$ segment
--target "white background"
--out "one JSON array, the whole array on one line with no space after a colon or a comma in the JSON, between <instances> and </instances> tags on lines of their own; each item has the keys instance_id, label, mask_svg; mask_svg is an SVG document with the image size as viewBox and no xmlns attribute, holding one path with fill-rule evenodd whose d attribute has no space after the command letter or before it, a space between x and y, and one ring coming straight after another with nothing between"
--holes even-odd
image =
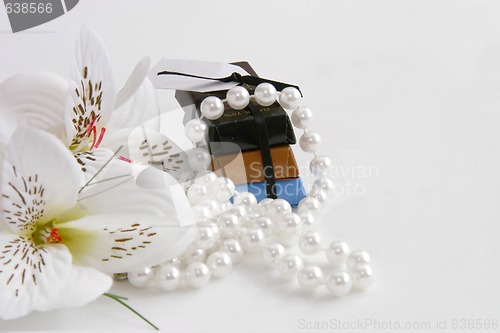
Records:
<instances>
[{"instance_id":1,"label":"white background","mask_svg":"<svg viewBox=\"0 0 500 333\"><path fill-rule=\"evenodd\" d=\"M241 264L228 278L211 282L207 288L165 294L155 290L137 290L124 283L115 284L114 292L130 297L129 303L167 332L319 332L301 328L301 323L368 320L384 323L430 323L432 331L436 331L436 320L445 321L451 333L453 319L500 320L500 130L500 1L251 1L114 1L82 0L73 10L54 21L23 33L11 34L4 8L0 9L0 80L23 71L47 70L67 76L79 27L85 24L96 30L108 46L118 84L123 83L137 61L144 56L151 56L154 62L162 57L223 61L248 60L261 76L298 84L304 92L304 103L315 112L314 127L324 139L322 152L332 157L337 167L341 169L374 167L378 172L368 177L338 176L337 184L357 183L365 190L362 195L340 195L328 204L317 224L325 242L342 239L371 253L378 280L367 292L353 294L341 299L332 299L319 293L311 297L299 291L297 286L284 284L275 273L252 263ZM120 306L103 297L88 306L46 313L34 313L17 321L0 321L0 330L110 330L151 331L148 327ZM177 108L176 101L168 94L162 101L163 112ZM170 126L181 134L180 121L173 117ZM306 165L307 157L296 150L301 165ZM355 326L350 331L372 331Z\"/></svg>"}]
</instances>

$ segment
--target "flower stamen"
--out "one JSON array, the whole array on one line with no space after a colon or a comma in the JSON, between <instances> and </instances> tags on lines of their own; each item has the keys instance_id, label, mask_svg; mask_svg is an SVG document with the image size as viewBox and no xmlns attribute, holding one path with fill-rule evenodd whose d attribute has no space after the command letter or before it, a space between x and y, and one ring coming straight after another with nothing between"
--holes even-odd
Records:
<instances>
[{"instance_id":1,"label":"flower stamen","mask_svg":"<svg viewBox=\"0 0 500 333\"><path fill-rule=\"evenodd\" d=\"M106 128L102 127L100 131L99 137L97 139L97 129L96 125L95 125L98 119L96 116L94 116L85 134L85 137L88 138L92 135L92 143L90 149L91 150L94 148L98 148L100 145L103 139L104 135L106 131Z\"/></svg>"},{"instance_id":2,"label":"flower stamen","mask_svg":"<svg viewBox=\"0 0 500 333\"><path fill-rule=\"evenodd\" d=\"M59 229L55 228L50 231L50 235L46 238L46 243L58 243L62 242L62 238L59 235L58 230Z\"/></svg>"},{"instance_id":3,"label":"flower stamen","mask_svg":"<svg viewBox=\"0 0 500 333\"><path fill-rule=\"evenodd\" d=\"M104 135L106 131L106 128L104 127L100 129L102 130L101 131L98 139L96 145L95 143L95 148L98 148L100 145L103 139Z\"/></svg>"},{"instance_id":4,"label":"flower stamen","mask_svg":"<svg viewBox=\"0 0 500 333\"><path fill-rule=\"evenodd\" d=\"M89 138L92 131L94 136L94 140L95 142L96 129L95 122L96 124L97 118L95 115L92 119L91 123L90 123L88 128L85 134L85 137Z\"/></svg>"},{"instance_id":5,"label":"flower stamen","mask_svg":"<svg viewBox=\"0 0 500 333\"><path fill-rule=\"evenodd\" d=\"M123 156L119 156L118 159L129 163L133 163L131 162L133 161Z\"/></svg>"}]
</instances>

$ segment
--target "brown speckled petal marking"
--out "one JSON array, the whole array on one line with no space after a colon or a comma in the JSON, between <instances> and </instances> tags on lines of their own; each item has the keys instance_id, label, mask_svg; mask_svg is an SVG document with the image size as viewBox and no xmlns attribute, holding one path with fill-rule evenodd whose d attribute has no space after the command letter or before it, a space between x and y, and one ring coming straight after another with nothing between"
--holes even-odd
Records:
<instances>
[{"instance_id":1,"label":"brown speckled petal marking","mask_svg":"<svg viewBox=\"0 0 500 333\"><path fill-rule=\"evenodd\" d=\"M121 260L125 257L134 255L141 255L141 251L151 245L153 239L157 234L151 226L143 226L139 223L135 223L128 227L115 229L104 228L103 231L109 233L110 237L113 241L112 246L109 252L105 257L101 258L102 262Z\"/></svg>"},{"instance_id":2,"label":"brown speckled petal marking","mask_svg":"<svg viewBox=\"0 0 500 333\"><path fill-rule=\"evenodd\" d=\"M3 216L11 229L23 235L29 235L35 231L37 224L44 214L44 210L46 203L44 199L45 190L37 174L27 176L23 176L18 173L15 166L9 165L5 171L10 175L9 179L3 186L2 192Z\"/></svg>"},{"instance_id":3,"label":"brown speckled petal marking","mask_svg":"<svg viewBox=\"0 0 500 333\"><path fill-rule=\"evenodd\" d=\"M80 152L73 155L80 166L82 171L84 174L84 181L86 182L99 172L104 166L113 156L113 151L101 148L98 148L91 151Z\"/></svg>"},{"instance_id":4,"label":"brown speckled petal marking","mask_svg":"<svg viewBox=\"0 0 500 333\"><path fill-rule=\"evenodd\" d=\"M178 255L183 252L194 239L196 230L192 228L181 228L175 218L162 218L154 215L132 214L117 214L106 214L86 216L78 220L65 223L59 225L59 230L63 240L71 240L65 243L73 255L73 262L78 265L92 267L106 273L114 273L136 268L137 266L155 264Z\"/></svg>"},{"instance_id":5,"label":"brown speckled petal marking","mask_svg":"<svg viewBox=\"0 0 500 333\"><path fill-rule=\"evenodd\" d=\"M72 108L72 123L75 129L76 133L70 146L78 146L83 141L88 138L91 140L97 140L98 135L97 130L101 118L101 114L103 95L102 89L103 83L102 81L93 82L91 78L88 77L88 68L86 65L82 71L82 78L80 81L80 86L73 91L79 103Z\"/></svg>"},{"instance_id":6,"label":"brown speckled petal marking","mask_svg":"<svg viewBox=\"0 0 500 333\"><path fill-rule=\"evenodd\" d=\"M187 154L171 139L157 132L147 129L138 128L131 133L129 137L129 147L131 160L136 163L153 166L156 168L168 173L181 182L187 180L191 176L189 166L187 162Z\"/></svg>"},{"instance_id":7,"label":"brown speckled petal marking","mask_svg":"<svg viewBox=\"0 0 500 333\"><path fill-rule=\"evenodd\" d=\"M0 234L0 301L1 317L7 319L25 315L56 295L64 284L71 270L71 256L65 246L59 244L42 247L37 246L27 237L10 234Z\"/></svg>"},{"instance_id":8,"label":"brown speckled petal marking","mask_svg":"<svg viewBox=\"0 0 500 333\"><path fill-rule=\"evenodd\" d=\"M2 163L2 171L0 187L0 198L1 202L0 217L0 222L8 226L11 231L22 236L29 236L38 228L44 224L50 222L75 206L81 181L81 172L73 156L60 140L46 132L31 128L22 128L15 131L5 150Z\"/></svg>"}]
</instances>

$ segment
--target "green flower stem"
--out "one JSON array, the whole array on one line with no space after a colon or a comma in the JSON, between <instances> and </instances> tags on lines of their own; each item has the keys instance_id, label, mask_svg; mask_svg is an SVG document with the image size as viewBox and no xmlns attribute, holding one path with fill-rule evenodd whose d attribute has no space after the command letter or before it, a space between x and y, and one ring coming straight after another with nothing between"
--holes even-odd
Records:
<instances>
[{"instance_id":1,"label":"green flower stem","mask_svg":"<svg viewBox=\"0 0 500 333\"><path fill-rule=\"evenodd\" d=\"M112 299L119 303L131 311L147 323L151 326L156 330L159 330L159 328L152 323L139 313L131 307L124 302L124 300L128 300L127 298L109 293L104 293L103 295Z\"/></svg>"},{"instance_id":2,"label":"green flower stem","mask_svg":"<svg viewBox=\"0 0 500 333\"><path fill-rule=\"evenodd\" d=\"M112 156L102 167L102 168L97 171L95 175L93 175L85 185L81 187L81 188L78 193L80 194L97 176L116 156L123 147L123 145L122 144Z\"/></svg>"}]
</instances>

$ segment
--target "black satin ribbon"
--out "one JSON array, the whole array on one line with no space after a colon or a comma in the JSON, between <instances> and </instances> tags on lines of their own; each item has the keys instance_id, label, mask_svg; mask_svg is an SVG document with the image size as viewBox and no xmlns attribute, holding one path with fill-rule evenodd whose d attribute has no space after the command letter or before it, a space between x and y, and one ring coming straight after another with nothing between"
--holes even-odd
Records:
<instances>
[{"instance_id":1,"label":"black satin ribbon","mask_svg":"<svg viewBox=\"0 0 500 333\"><path fill-rule=\"evenodd\" d=\"M195 78L202 79L210 80L222 82L236 82L242 84L247 84L252 86L256 86L262 83L270 83L275 87L277 91L281 91L287 87L294 87L302 94L299 87L295 85L285 83L271 80L255 76L249 75L242 75L239 73L235 72L230 75L226 77L218 78L213 78L184 73L171 71L163 71L156 74L159 75L175 75Z\"/></svg>"},{"instance_id":2,"label":"black satin ribbon","mask_svg":"<svg viewBox=\"0 0 500 333\"><path fill-rule=\"evenodd\" d=\"M255 120L256 127L263 164L264 176L267 196L268 198L277 199L276 188L276 182L274 174L274 170L270 147L266 121L262 113L256 105L251 102L248 107Z\"/></svg>"}]
</instances>

